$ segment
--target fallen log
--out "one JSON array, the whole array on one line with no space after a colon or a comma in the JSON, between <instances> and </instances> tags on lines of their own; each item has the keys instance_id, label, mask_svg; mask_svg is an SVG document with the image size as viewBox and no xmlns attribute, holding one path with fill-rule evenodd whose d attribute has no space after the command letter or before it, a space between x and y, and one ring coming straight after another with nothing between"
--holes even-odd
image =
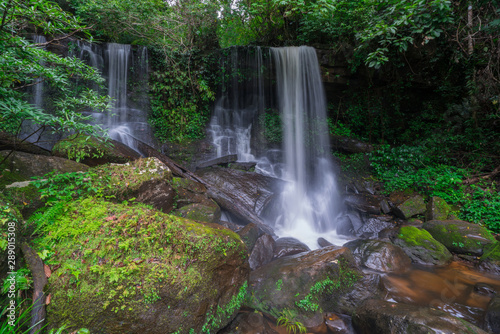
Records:
<instances>
[{"instance_id":1,"label":"fallen log","mask_svg":"<svg viewBox=\"0 0 500 334\"><path fill-rule=\"evenodd\" d=\"M215 187L187 169L174 161L164 154L158 151L149 145L138 140L136 140L138 150L147 157L155 157L169 167L174 175L201 183L207 188L207 195L212 199L223 209L229 212L237 218L244 224L255 223L263 232L274 235L272 228L265 224L256 213L246 208L240 201L230 198L222 189Z\"/></svg>"},{"instance_id":2,"label":"fallen log","mask_svg":"<svg viewBox=\"0 0 500 334\"><path fill-rule=\"evenodd\" d=\"M31 319L30 334L39 333L43 327L43 322L45 321L46 313L45 307L46 303L46 297L43 290L48 281L44 268L44 265L38 254L25 243L22 243L21 248L25 259L33 277L33 304L31 312Z\"/></svg>"}]
</instances>

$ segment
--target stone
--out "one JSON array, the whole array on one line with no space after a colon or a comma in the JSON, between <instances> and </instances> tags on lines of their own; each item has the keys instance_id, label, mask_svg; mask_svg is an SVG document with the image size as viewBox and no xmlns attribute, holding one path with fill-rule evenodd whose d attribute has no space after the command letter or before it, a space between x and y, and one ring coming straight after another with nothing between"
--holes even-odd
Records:
<instances>
[{"instance_id":1,"label":"stone","mask_svg":"<svg viewBox=\"0 0 500 334\"><path fill-rule=\"evenodd\" d=\"M251 272L249 283L249 298L245 305L266 313L279 314L285 310L290 310L297 314L296 320L302 322L314 315L323 315L323 310L341 313L352 312L361 301L367 298L372 298L380 292L378 285L368 285L356 264L349 249L332 246L308 252L279 258Z\"/></svg>"},{"instance_id":2,"label":"stone","mask_svg":"<svg viewBox=\"0 0 500 334\"><path fill-rule=\"evenodd\" d=\"M474 286L474 292L480 295L485 296L492 298L496 295L496 291L493 287L486 283L476 283Z\"/></svg>"},{"instance_id":3,"label":"stone","mask_svg":"<svg viewBox=\"0 0 500 334\"><path fill-rule=\"evenodd\" d=\"M350 333L349 328L344 321L340 316L334 313L328 312L330 313L326 313L325 318L325 323L328 329L331 333L340 334L348 334Z\"/></svg>"},{"instance_id":4,"label":"stone","mask_svg":"<svg viewBox=\"0 0 500 334\"><path fill-rule=\"evenodd\" d=\"M196 169L200 169L219 165L226 165L230 163L236 162L238 160L238 156L235 154L231 155L228 155L220 157L206 161L199 163Z\"/></svg>"},{"instance_id":5,"label":"stone","mask_svg":"<svg viewBox=\"0 0 500 334\"><path fill-rule=\"evenodd\" d=\"M218 334L279 334L279 332L273 329L269 324L267 320L263 316L262 312L240 312L234 320L225 328L218 332Z\"/></svg>"},{"instance_id":6,"label":"stone","mask_svg":"<svg viewBox=\"0 0 500 334\"><path fill-rule=\"evenodd\" d=\"M253 249L257 240L262 234L257 225L250 223L251 224L247 224L244 228L240 229L237 233L245 244L246 244L249 255Z\"/></svg>"},{"instance_id":7,"label":"stone","mask_svg":"<svg viewBox=\"0 0 500 334\"><path fill-rule=\"evenodd\" d=\"M404 253L402 249L388 242L373 240L362 240L358 239L344 244L344 246L350 249L355 258L357 263L370 269L385 273L390 272L403 272L409 269L411 261L409 257Z\"/></svg>"},{"instance_id":8,"label":"stone","mask_svg":"<svg viewBox=\"0 0 500 334\"><path fill-rule=\"evenodd\" d=\"M353 324L356 331L360 334L410 333L415 334L441 333L450 334L456 333L467 334L486 334L486 332L470 323L452 316L442 311L432 308L391 302L380 300L367 300L357 308L353 318Z\"/></svg>"},{"instance_id":9,"label":"stone","mask_svg":"<svg viewBox=\"0 0 500 334\"><path fill-rule=\"evenodd\" d=\"M284 256L293 255L304 252L310 251L310 248L308 246L296 239L291 237L283 237L285 238L280 238L276 240L275 244L274 257L279 258Z\"/></svg>"},{"instance_id":10,"label":"stone","mask_svg":"<svg viewBox=\"0 0 500 334\"><path fill-rule=\"evenodd\" d=\"M444 245L450 251L454 253L476 256L481 256L483 253L483 248L487 245L494 243L495 240L487 229L481 226L463 221L457 220L435 220L424 223L423 228L429 232L436 240Z\"/></svg>"},{"instance_id":11,"label":"stone","mask_svg":"<svg viewBox=\"0 0 500 334\"><path fill-rule=\"evenodd\" d=\"M485 246L483 250L483 254L480 259L478 265L478 269L489 274L500 275L500 242L496 241L493 243Z\"/></svg>"},{"instance_id":12,"label":"stone","mask_svg":"<svg viewBox=\"0 0 500 334\"><path fill-rule=\"evenodd\" d=\"M21 152L12 152L9 156L10 151L0 151L0 160L9 155L7 159L2 166L4 169L8 169L13 176L8 175L4 175L5 171L4 171L2 179L4 186L7 179L11 178L12 182L8 182L7 184L31 180L32 177L44 175L51 172L59 173L78 172L88 170L88 166L77 162L62 158L50 156L38 155Z\"/></svg>"},{"instance_id":13,"label":"stone","mask_svg":"<svg viewBox=\"0 0 500 334\"><path fill-rule=\"evenodd\" d=\"M52 248L55 254L51 259L52 274L46 289L47 294L51 294L51 301L47 308L48 328L57 328L69 322L73 328L86 328L93 333L202 333L215 333L226 325L236 316L246 293L246 283L249 272L245 246L237 234L217 225L202 224L163 213L147 207L116 204L99 199L89 198L68 203L67 210L62 211L54 220L44 238L43 243L51 242L51 235L58 234L57 241Z\"/></svg>"},{"instance_id":14,"label":"stone","mask_svg":"<svg viewBox=\"0 0 500 334\"><path fill-rule=\"evenodd\" d=\"M402 248L405 253L409 256L413 263L428 265L445 265L452 261L453 256L444 245L434 239L428 231L411 226L404 226L400 228L399 233L391 240L394 244Z\"/></svg>"},{"instance_id":15,"label":"stone","mask_svg":"<svg viewBox=\"0 0 500 334\"><path fill-rule=\"evenodd\" d=\"M184 206L179 209L173 211L172 214L176 216L186 218L191 220L204 222L215 223L219 223L221 216L221 211L219 206L213 201L211 206L204 205L197 203Z\"/></svg>"},{"instance_id":16,"label":"stone","mask_svg":"<svg viewBox=\"0 0 500 334\"><path fill-rule=\"evenodd\" d=\"M273 238L269 234L265 234L259 237L255 243L255 245L250 253L249 260L249 264L252 271L268 263L273 259L275 246L275 242Z\"/></svg>"},{"instance_id":17,"label":"stone","mask_svg":"<svg viewBox=\"0 0 500 334\"><path fill-rule=\"evenodd\" d=\"M333 244L327 240L321 237L317 240L318 245L322 248L326 247L333 246Z\"/></svg>"},{"instance_id":18,"label":"stone","mask_svg":"<svg viewBox=\"0 0 500 334\"><path fill-rule=\"evenodd\" d=\"M355 235L359 237L371 239L375 239L379 238L381 232L387 229L391 229L396 226L392 216L373 216L364 219L364 224L358 229L356 231Z\"/></svg>"},{"instance_id":19,"label":"stone","mask_svg":"<svg viewBox=\"0 0 500 334\"><path fill-rule=\"evenodd\" d=\"M434 220L444 220L448 219L451 211L451 207L446 203L446 201L439 197L434 196L430 198L427 204L426 219L427 221Z\"/></svg>"},{"instance_id":20,"label":"stone","mask_svg":"<svg viewBox=\"0 0 500 334\"><path fill-rule=\"evenodd\" d=\"M142 156L139 153L122 143L112 139L104 140L101 138L80 134L75 134L57 142L52 149L52 155L63 158L68 158L75 161L79 156L74 153L77 152L80 154L85 151L85 156L80 162L90 166L96 166L109 163L124 163L138 159Z\"/></svg>"},{"instance_id":21,"label":"stone","mask_svg":"<svg viewBox=\"0 0 500 334\"><path fill-rule=\"evenodd\" d=\"M284 181L252 172L246 172L238 170L226 168L209 168L197 172L206 182L215 187L223 190L233 199L238 200L249 210L254 212L259 216L267 206L278 199L274 194L280 194L285 183Z\"/></svg>"},{"instance_id":22,"label":"stone","mask_svg":"<svg viewBox=\"0 0 500 334\"><path fill-rule=\"evenodd\" d=\"M487 307L485 317L485 329L492 332L493 333L500 333L500 296L494 296L496 297L492 298Z\"/></svg>"},{"instance_id":23,"label":"stone","mask_svg":"<svg viewBox=\"0 0 500 334\"><path fill-rule=\"evenodd\" d=\"M375 214L380 214L381 210L380 203L380 199L375 196L368 194L349 194L344 197L345 204L352 209L357 210L364 213Z\"/></svg>"},{"instance_id":24,"label":"stone","mask_svg":"<svg viewBox=\"0 0 500 334\"><path fill-rule=\"evenodd\" d=\"M361 229L364 223L363 219L361 217L360 212L352 211L341 217L337 220L337 234L341 235L352 236L358 236L357 231Z\"/></svg>"},{"instance_id":25,"label":"stone","mask_svg":"<svg viewBox=\"0 0 500 334\"><path fill-rule=\"evenodd\" d=\"M417 194L406 200L401 204L396 207L400 210L402 215L401 219L408 219L414 216L419 215L424 215L426 211L426 205L422 196Z\"/></svg>"}]
</instances>

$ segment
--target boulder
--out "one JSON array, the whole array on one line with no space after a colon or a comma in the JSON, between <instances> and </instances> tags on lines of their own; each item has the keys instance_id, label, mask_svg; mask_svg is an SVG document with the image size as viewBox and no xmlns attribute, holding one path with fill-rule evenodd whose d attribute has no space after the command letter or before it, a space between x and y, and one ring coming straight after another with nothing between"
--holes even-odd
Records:
<instances>
[{"instance_id":1,"label":"boulder","mask_svg":"<svg viewBox=\"0 0 500 334\"><path fill-rule=\"evenodd\" d=\"M240 312L237 316L227 327L217 333L220 334L279 334L279 332L273 329L270 325L268 320L264 316L261 312Z\"/></svg>"},{"instance_id":2,"label":"boulder","mask_svg":"<svg viewBox=\"0 0 500 334\"><path fill-rule=\"evenodd\" d=\"M285 238L280 238L276 240L275 245L274 258L278 258L289 255L293 255L304 252L310 251L310 248L308 246L296 239L291 237L283 237Z\"/></svg>"},{"instance_id":3,"label":"boulder","mask_svg":"<svg viewBox=\"0 0 500 334\"><path fill-rule=\"evenodd\" d=\"M221 217L221 212L220 208L213 200L211 206L196 203L185 206L172 212L173 215L201 222L218 223Z\"/></svg>"},{"instance_id":4,"label":"boulder","mask_svg":"<svg viewBox=\"0 0 500 334\"><path fill-rule=\"evenodd\" d=\"M327 240L321 237L317 239L317 241L318 245L322 248L326 247L333 246L333 244Z\"/></svg>"},{"instance_id":5,"label":"boulder","mask_svg":"<svg viewBox=\"0 0 500 334\"><path fill-rule=\"evenodd\" d=\"M486 313L485 316L485 329L492 332L493 333L500 333L500 296L494 296L496 297L492 298L487 307Z\"/></svg>"},{"instance_id":6,"label":"boulder","mask_svg":"<svg viewBox=\"0 0 500 334\"><path fill-rule=\"evenodd\" d=\"M339 249L334 246L303 253L282 257L251 272L249 284L249 298L245 305L270 314L279 314L285 311L296 314L296 320L303 323L307 319L322 315L324 310L341 313L354 311L355 307L364 299L373 297L379 290L377 285L367 284L362 274L357 267L350 251L346 248Z\"/></svg>"},{"instance_id":7,"label":"boulder","mask_svg":"<svg viewBox=\"0 0 500 334\"><path fill-rule=\"evenodd\" d=\"M257 240L262 234L257 225L250 223L251 224L247 224L244 228L240 229L237 233L240 237L247 247L248 252L250 255L250 253L253 249Z\"/></svg>"},{"instance_id":8,"label":"boulder","mask_svg":"<svg viewBox=\"0 0 500 334\"><path fill-rule=\"evenodd\" d=\"M451 211L451 207L447 204L445 200L439 197L434 196L430 198L427 204L426 219L427 221L434 220L444 220L448 219Z\"/></svg>"},{"instance_id":9,"label":"boulder","mask_svg":"<svg viewBox=\"0 0 500 334\"><path fill-rule=\"evenodd\" d=\"M400 228L399 233L391 240L394 244L402 248L405 253L409 256L413 263L416 263L426 265L445 265L452 261L453 256L444 245L434 239L428 231L411 226L404 226Z\"/></svg>"},{"instance_id":10,"label":"boulder","mask_svg":"<svg viewBox=\"0 0 500 334\"><path fill-rule=\"evenodd\" d=\"M219 165L226 165L230 163L236 162L238 160L238 156L235 154L231 155L228 155L216 158L206 161L202 162L197 165L196 169L200 169Z\"/></svg>"},{"instance_id":11,"label":"boulder","mask_svg":"<svg viewBox=\"0 0 500 334\"><path fill-rule=\"evenodd\" d=\"M371 334L402 333L422 334L435 333L452 334L456 333L467 334L487 334L483 330L463 320L452 316L442 311L432 308L396 303L380 300L367 300L361 306L357 308L353 320L353 324L358 334Z\"/></svg>"},{"instance_id":12,"label":"boulder","mask_svg":"<svg viewBox=\"0 0 500 334\"><path fill-rule=\"evenodd\" d=\"M251 270L254 270L268 263L273 259L275 247L275 242L272 236L268 235L269 234L265 234L257 239L248 259Z\"/></svg>"},{"instance_id":13,"label":"boulder","mask_svg":"<svg viewBox=\"0 0 500 334\"><path fill-rule=\"evenodd\" d=\"M411 262L410 258L404 253L402 249L388 242L373 240L362 240L358 239L347 243L343 246L350 249L355 258L357 263L370 269L382 272L403 272L408 269Z\"/></svg>"},{"instance_id":14,"label":"boulder","mask_svg":"<svg viewBox=\"0 0 500 334\"><path fill-rule=\"evenodd\" d=\"M483 250L483 254L480 259L478 265L478 269L485 272L496 275L500 275L500 242L496 241L496 242L485 246Z\"/></svg>"},{"instance_id":15,"label":"boulder","mask_svg":"<svg viewBox=\"0 0 500 334\"><path fill-rule=\"evenodd\" d=\"M331 313L326 313L325 318L325 323L330 333L341 334L350 334L351 332L349 327L346 323L344 319L340 316L334 313L329 312Z\"/></svg>"},{"instance_id":16,"label":"boulder","mask_svg":"<svg viewBox=\"0 0 500 334\"><path fill-rule=\"evenodd\" d=\"M364 219L364 224L360 228L356 230L355 235L359 237L370 239L376 239L380 237L382 231L389 229L395 228L396 226L392 216L384 216L372 216Z\"/></svg>"},{"instance_id":17,"label":"boulder","mask_svg":"<svg viewBox=\"0 0 500 334\"><path fill-rule=\"evenodd\" d=\"M351 208L358 211L365 213L374 214L381 214L381 208L380 204L381 200L375 196L368 194L364 193L362 194L351 194L345 195L344 200L346 205Z\"/></svg>"},{"instance_id":18,"label":"boulder","mask_svg":"<svg viewBox=\"0 0 500 334\"><path fill-rule=\"evenodd\" d=\"M165 214L143 205L127 205L115 204L99 199L89 199L71 202L54 220L40 244L53 244L53 255L48 262L52 271L46 291L52 297L47 309L48 328L57 328L65 324L68 330L86 328L95 333L215 333L229 323L236 315L246 293L246 283L249 271L245 247L238 235L218 225L202 224Z\"/></svg>"},{"instance_id":19,"label":"boulder","mask_svg":"<svg viewBox=\"0 0 500 334\"><path fill-rule=\"evenodd\" d=\"M364 223L364 222L359 212L352 211L341 217L337 220L337 226L336 230L338 235L354 236L358 236L357 231L361 229Z\"/></svg>"},{"instance_id":20,"label":"boulder","mask_svg":"<svg viewBox=\"0 0 500 334\"><path fill-rule=\"evenodd\" d=\"M35 176L42 176L50 172L61 173L76 172L88 170L88 166L77 162L62 158L50 156L37 155L28 153L20 152L0 151L0 161L9 156L2 165L2 176L1 184L4 186L14 182L26 181Z\"/></svg>"},{"instance_id":21,"label":"boulder","mask_svg":"<svg viewBox=\"0 0 500 334\"><path fill-rule=\"evenodd\" d=\"M26 181L24 182L19 182L14 184L15 186L9 185L4 189L2 194L8 202L12 203L13 208L19 211L24 219L28 219L35 211L43 207L45 203L41 198L37 187L30 181Z\"/></svg>"},{"instance_id":22,"label":"boulder","mask_svg":"<svg viewBox=\"0 0 500 334\"><path fill-rule=\"evenodd\" d=\"M477 256L481 256L483 253L483 248L487 245L494 243L495 240L487 229L481 226L463 221L457 220L434 220L424 223L423 228L429 232L436 240L444 245L453 253Z\"/></svg>"},{"instance_id":23,"label":"boulder","mask_svg":"<svg viewBox=\"0 0 500 334\"><path fill-rule=\"evenodd\" d=\"M417 194L404 201L404 202L397 206L398 211L396 212L400 213L400 218L404 219L408 219L414 216L419 215L424 215L426 211L426 205L422 196Z\"/></svg>"},{"instance_id":24,"label":"boulder","mask_svg":"<svg viewBox=\"0 0 500 334\"><path fill-rule=\"evenodd\" d=\"M95 166L110 163L124 163L135 160L141 157L139 153L127 146L115 140L110 139L106 140L99 138L82 134L75 134L57 142L52 149L52 154L55 156L75 160L90 166Z\"/></svg>"},{"instance_id":25,"label":"boulder","mask_svg":"<svg viewBox=\"0 0 500 334\"><path fill-rule=\"evenodd\" d=\"M233 199L238 199L248 209L260 215L266 206L276 199L275 194L280 194L284 181L252 172L246 172L238 170L225 168L210 168L197 172L206 182L215 187L223 190Z\"/></svg>"}]
</instances>

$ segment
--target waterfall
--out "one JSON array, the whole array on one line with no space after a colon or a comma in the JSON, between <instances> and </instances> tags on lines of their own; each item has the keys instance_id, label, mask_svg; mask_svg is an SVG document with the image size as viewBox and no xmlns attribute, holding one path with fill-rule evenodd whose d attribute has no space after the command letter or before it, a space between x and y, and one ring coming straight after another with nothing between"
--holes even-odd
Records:
<instances>
[{"instance_id":1,"label":"waterfall","mask_svg":"<svg viewBox=\"0 0 500 334\"><path fill-rule=\"evenodd\" d=\"M236 153L239 161L254 161L255 157L251 150L252 128L256 122L256 116L264 110L263 55L260 47L242 49L237 47L232 47L228 56L221 57L222 79L222 92L215 105L210 125L209 132L218 157Z\"/></svg>"},{"instance_id":2,"label":"waterfall","mask_svg":"<svg viewBox=\"0 0 500 334\"><path fill-rule=\"evenodd\" d=\"M303 46L299 47L273 48L271 50L276 68L277 94L279 110L283 121L284 138L283 142L285 169L284 178L290 181L281 195L282 209L275 226L276 233L281 236L290 236L298 238L313 248L317 248L316 239L320 236L328 235L330 240L336 236L335 223L339 209L339 197L331 160L326 121L326 103L316 53L314 48Z\"/></svg>"}]
</instances>

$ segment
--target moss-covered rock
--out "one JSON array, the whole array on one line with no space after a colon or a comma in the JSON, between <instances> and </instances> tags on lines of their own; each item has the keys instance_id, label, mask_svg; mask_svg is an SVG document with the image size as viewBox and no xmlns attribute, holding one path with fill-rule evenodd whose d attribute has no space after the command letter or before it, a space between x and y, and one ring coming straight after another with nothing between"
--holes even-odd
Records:
<instances>
[{"instance_id":1,"label":"moss-covered rock","mask_svg":"<svg viewBox=\"0 0 500 334\"><path fill-rule=\"evenodd\" d=\"M359 239L347 243L343 246L350 249L354 256L358 264L370 269L382 272L403 272L408 270L411 262L409 257L405 254L401 248L394 245L389 242L376 240L365 240Z\"/></svg>"},{"instance_id":2,"label":"moss-covered rock","mask_svg":"<svg viewBox=\"0 0 500 334\"><path fill-rule=\"evenodd\" d=\"M244 297L249 269L246 257L246 248L241 240L235 233L223 228L214 228L162 213L141 205L130 206L115 204L101 200L89 198L68 203L43 230L45 236L37 241L37 250L52 255L45 261L53 270L46 290L52 297L47 309L47 317L50 327L58 327L66 323L71 328L87 328L93 333L215 333L234 317Z\"/></svg>"},{"instance_id":3,"label":"moss-covered rock","mask_svg":"<svg viewBox=\"0 0 500 334\"><path fill-rule=\"evenodd\" d=\"M497 241L491 244L486 245L483 250L483 254L480 259L478 266L480 270L485 271L492 274L500 275L500 242Z\"/></svg>"},{"instance_id":4,"label":"moss-covered rock","mask_svg":"<svg viewBox=\"0 0 500 334\"><path fill-rule=\"evenodd\" d=\"M111 139L106 141L100 138L81 134L74 134L56 143L52 150L52 155L73 160L83 163L90 166L95 166L108 163L125 163L140 158L140 154L127 146L121 143Z\"/></svg>"},{"instance_id":5,"label":"moss-covered rock","mask_svg":"<svg viewBox=\"0 0 500 334\"><path fill-rule=\"evenodd\" d=\"M364 299L373 297L378 289L374 286L366 286L363 282L362 273L358 270L351 253L347 248L340 248L332 246L309 252L280 258L259 268L251 273L249 285L251 298L246 302L247 306L279 318L280 314L293 314L295 318L288 320L306 323L306 319L313 318L319 315L323 316L323 310L350 312ZM358 290L363 292L360 294L350 294Z\"/></svg>"},{"instance_id":6,"label":"moss-covered rock","mask_svg":"<svg viewBox=\"0 0 500 334\"><path fill-rule=\"evenodd\" d=\"M444 220L448 219L451 211L451 207L447 204L445 200L439 197L433 196L427 204L426 219L429 220Z\"/></svg>"},{"instance_id":7,"label":"moss-covered rock","mask_svg":"<svg viewBox=\"0 0 500 334\"><path fill-rule=\"evenodd\" d=\"M221 212L220 208L213 200L210 206L197 203L188 205L174 211L171 213L174 215L192 220L204 222L215 223L219 223L221 216Z\"/></svg>"},{"instance_id":8,"label":"moss-covered rock","mask_svg":"<svg viewBox=\"0 0 500 334\"><path fill-rule=\"evenodd\" d=\"M434 220L424 223L423 228L429 232L437 241L441 243L449 250L454 253L478 256L482 256L484 247L495 242L496 241L487 229L481 226L463 221L457 220Z\"/></svg>"},{"instance_id":9,"label":"moss-covered rock","mask_svg":"<svg viewBox=\"0 0 500 334\"><path fill-rule=\"evenodd\" d=\"M30 180L35 176L42 176L50 172L62 173L84 171L88 169L88 166L70 160L57 157L37 155L28 153L20 152L0 151L0 160L3 160L4 157L8 156L5 162L0 166L0 170L2 170L2 176L0 179L0 189L11 183Z\"/></svg>"},{"instance_id":10,"label":"moss-covered rock","mask_svg":"<svg viewBox=\"0 0 500 334\"><path fill-rule=\"evenodd\" d=\"M30 182L27 182L14 187L9 187L9 186L2 191L2 194L6 200L8 200L22 215L23 219L28 219L35 211L44 206L44 202L41 198L37 188Z\"/></svg>"},{"instance_id":11,"label":"moss-covered rock","mask_svg":"<svg viewBox=\"0 0 500 334\"><path fill-rule=\"evenodd\" d=\"M402 226L400 229L398 234L393 238L392 242L402 248L405 253L409 256L412 262L427 265L443 265L449 263L452 259L452 255L444 245L434 239L428 231L417 228L413 226Z\"/></svg>"},{"instance_id":12,"label":"moss-covered rock","mask_svg":"<svg viewBox=\"0 0 500 334\"><path fill-rule=\"evenodd\" d=\"M397 206L401 214L403 219L408 219L417 215L421 215L425 214L426 210L426 205L422 196L417 194L402 202L404 203Z\"/></svg>"}]
</instances>

